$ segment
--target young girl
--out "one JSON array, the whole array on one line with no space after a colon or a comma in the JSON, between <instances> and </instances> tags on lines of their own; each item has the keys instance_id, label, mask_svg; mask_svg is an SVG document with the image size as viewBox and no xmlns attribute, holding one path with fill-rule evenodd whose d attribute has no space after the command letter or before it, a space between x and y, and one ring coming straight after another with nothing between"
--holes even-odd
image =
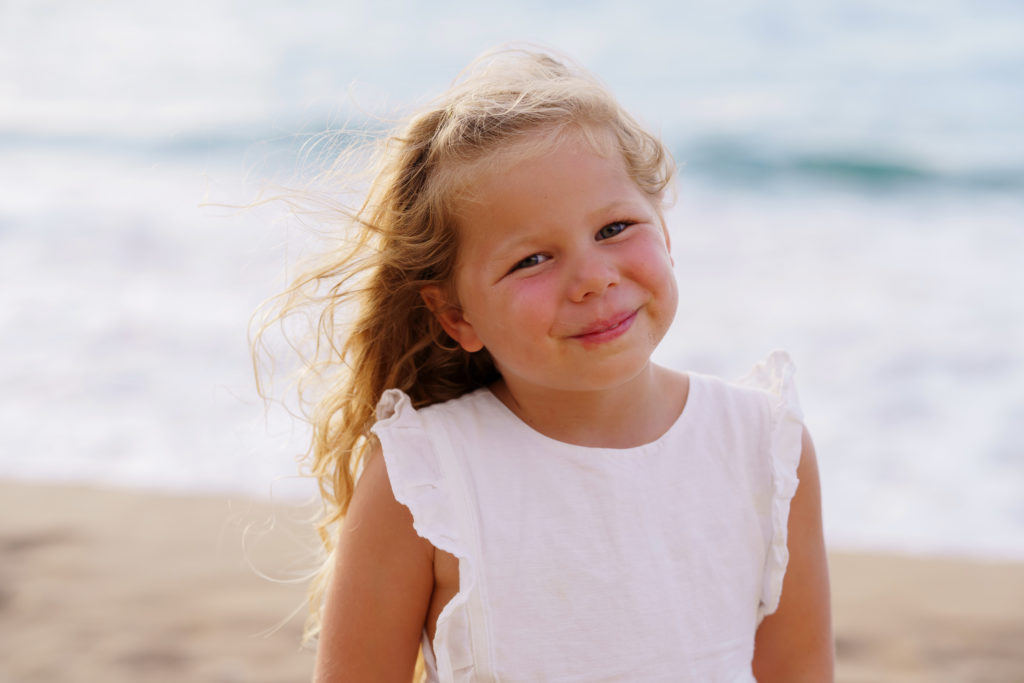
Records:
<instances>
[{"instance_id":1,"label":"young girl","mask_svg":"<svg viewBox=\"0 0 1024 683\"><path fill-rule=\"evenodd\" d=\"M649 357L672 323L678 299L662 202L675 168L660 141L643 130L592 77L547 55L512 51L486 59L385 143L367 200L347 221L352 247L294 283L279 316L320 306L316 352L309 364L326 387L315 404L312 456L327 511L319 529L329 557L312 592L312 632L319 637L315 678L320 681L410 681L420 650L430 681L828 681L832 676L829 594L814 450L801 422L788 357L774 353L739 384L654 366ZM354 301L359 311L348 327L340 320Z\"/></svg>"}]
</instances>

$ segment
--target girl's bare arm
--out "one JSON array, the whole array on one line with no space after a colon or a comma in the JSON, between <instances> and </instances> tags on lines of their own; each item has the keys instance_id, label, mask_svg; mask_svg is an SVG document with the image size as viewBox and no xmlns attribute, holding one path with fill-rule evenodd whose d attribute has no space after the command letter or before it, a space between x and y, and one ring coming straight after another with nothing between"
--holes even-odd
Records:
<instances>
[{"instance_id":1,"label":"girl's bare arm","mask_svg":"<svg viewBox=\"0 0 1024 683\"><path fill-rule=\"evenodd\" d=\"M831 625L829 580L822 528L820 483L814 446L808 433L804 429L801 459L798 469L799 485L791 504L788 526L789 559L778 610L762 621L756 636L753 669L758 683L793 682L827 683L834 679L834 657Z\"/></svg>"},{"instance_id":2,"label":"girl's bare arm","mask_svg":"<svg viewBox=\"0 0 1024 683\"><path fill-rule=\"evenodd\" d=\"M414 532L410 510L395 500L378 445L369 458L358 482L338 540L338 549L327 592L318 646L314 679L318 683L352 681L398 682L407 683L411 680L433 587L433 546Z\"/></svg>"}]
</instances>

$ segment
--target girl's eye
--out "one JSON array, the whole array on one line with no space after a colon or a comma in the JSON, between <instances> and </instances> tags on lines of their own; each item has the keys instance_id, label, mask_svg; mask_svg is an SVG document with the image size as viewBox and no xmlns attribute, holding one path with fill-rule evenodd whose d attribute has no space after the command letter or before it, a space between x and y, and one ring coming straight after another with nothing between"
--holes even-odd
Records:
<instances>
[{"instance_id":1,"label":"girl's eye","mask_svg":"<svg viewBox=\"0 0 1024 683\"><path fill-rule=\"evenodd\" d=\"M549 257L543 254L538 253L527 257L519 262L512 268L510 272L525 268L529 268L540 264L547 260Z\"/></svg>"},{"instance_id":2,"label":"girl's eye","mask_svg":"<svg viewBox=\"0 0 1024 683\"><path fill-rule=\"evenodd\" d=\"M618 235L631 225L631 223L624 221L616 221L605 226L596 233L596 239L599 240L607 239Z\"/></svg>"}]
</instances>

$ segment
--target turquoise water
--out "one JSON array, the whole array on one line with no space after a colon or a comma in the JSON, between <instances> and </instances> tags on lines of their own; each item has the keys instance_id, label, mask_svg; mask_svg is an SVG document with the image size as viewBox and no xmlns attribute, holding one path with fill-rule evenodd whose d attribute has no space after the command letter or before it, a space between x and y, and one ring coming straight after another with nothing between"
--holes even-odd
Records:
<instances>
[{"instance_id":1,"label":"turquoise water","mask_svg":"<svg viewBox=\"0 0 1024 683\"><path fill-rule=\"evenodd\" d=\"M0 10L0 283L0 475L95 481L133 486L268 493L272 481L295 472L293 456L304 448L302 430L272 409L267 427L249 377L245 330L249 313L279 286L283 267L302 242L274 208L243 213L199 206L203 201L244 202L267 180L292 178L304 134L390 114L440 91L470 58L495 43L520 38L558 46L596 71L634 112L668 140L682 168L677 205L669 217L683 298L675 327L657 355L665 364L736 377L775 346L789 349L798 363L801 393L822 460L827 534L834 545L1022 557L1024 549L1024 300L1024 6L1011 2L800 2L646 3L629 10L616 3L529 3L497 9L469 3L246 3L219 0L164 6L114 1L100 10L71 2L5 4ZM309 488L285 479L272 486L280 495L299 495Z\"/></svg>"}]
</instances>

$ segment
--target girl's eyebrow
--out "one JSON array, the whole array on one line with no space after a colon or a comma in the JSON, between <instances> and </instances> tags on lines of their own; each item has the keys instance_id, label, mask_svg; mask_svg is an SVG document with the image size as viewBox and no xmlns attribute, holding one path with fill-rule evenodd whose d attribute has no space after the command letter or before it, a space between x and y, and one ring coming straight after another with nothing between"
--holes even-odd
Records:
<instances>
[{"instance_id":1,"label":"girl's eyebrow","mask_svg":"<svg viewBox=\"0 0 1024 683\"><path fill-rule=\"evenodd\" d=\"M539 244L539 240L536 232L526 233L517 229L507 237L498 241L491 250L488 260L496 262L507 260L509 258L514 258L517 253L524 251L529 251L533 246Z\"/></svg>"},{"instance_id":2,"label":"girl's eyebrow","mask_svg":"<svg viewBox=\"0 0 1024 683\"><path fill-rule=\"evenodd\" d=\"M637 199L630 198L628 199L620 199L614 200L603 206L592 211L587 215L593 220L599 220L605 218L610 214L623 213L631 214L634 218L637 213L643 213L653 210L648 202ZM619 216L622 217L630 217L628 216Z\"/></svg>"}]
</instances>

